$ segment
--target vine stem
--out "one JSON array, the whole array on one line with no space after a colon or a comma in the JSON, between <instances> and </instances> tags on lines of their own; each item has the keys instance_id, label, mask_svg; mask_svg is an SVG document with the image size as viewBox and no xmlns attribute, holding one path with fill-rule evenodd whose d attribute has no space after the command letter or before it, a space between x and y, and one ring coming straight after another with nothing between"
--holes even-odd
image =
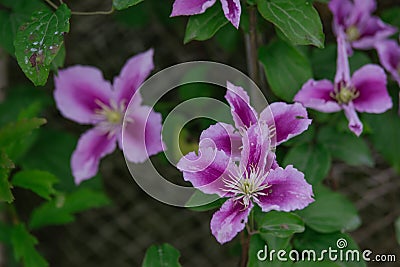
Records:
<instances>
[{"instance_id":1,"label":"vine stem","mask_svg":"<svg viewBox=\"0 0 400 267\"><path fill-rule=\"evenodd\" d=\"M241 236L241 240L242 252L241 256L240 267L247 267L248 260L249 256L249 251L251 236L258 233L258 231L255 231L255 224L254 211L252 210L249 215L249 220L246 224L246 227L245 227L247 231L242 231Z\"/></svg>"},{"instance_id":2,"label":"vine stem","mask_svg":"<svg viewBox=\"0 0 400 267\"><path fill-rule=\"evenodd\" d=\"M8 56L6 52L0 47L0 103L4 100L5 96L4 90L8 85L8 69L7 71L8 63ZM5 250L4 245L0 243L0 266L5 266L6 262L6 254ZM5 219L6 215L4 211L0 209L0 221Z\"/></svg>"},{"instance_id":3,"label":"vine stem","mask_svg":"<svg viewBox=\"0 0 400 267\"><path fill-rule=\"evenodd\" d=\"M259 71L258 57L257 32L257 12L255 6L248 6L249 18L249 33L245 35L246 50L247 58L248 72L250 77L257 85L261 84L260 80Z\"/></svg>"},{"instance_id":4,"label":"vine stem","mask_svg":"<svg viewBox=\"0 0 400 267\"><path fill-rule=\"evenodd\" d=\"M44 0L45 2L53 8L56 9L59 7L50 0Z\"/></svg>"},{"instance_id":5,"label":"vine stem","mask_svg":"<svg viewBox=\"0 0 400 267\"><path fill-rule=\"evenodd\" d=\"M115 11L113 6L112 8L111 6L111 9L107 11L100 11L86 12L72 11L71 14L74 15L85 15L83 16L88 15L107 15L111 14Z\"/></svg>"},{"instance_id":6,"label":"vine stem","mask_svg":"<svg viewBox=\"0 0 400 267\"><path fill-rule=\"evenodd\" d=\"M110 10L106 11L93 11L85 12L75 11L71 11L71 15L80 15L84 16L89 15L107 15L112 14L115 10L113 6L112 6ZM59 9L57 8L59 7L50 0L44 0L45 2L53 8L55 9ZM63 2L64 1L60 0L61 5Z\"/></svg>"},{"instance_id":7,"label":"vine stem","mask_svg":"<svg viewBox=\"0 0 400 267\"><path fill-rule=\"evenodd\" d=\"M245 34L245 39L246 53L248 73L251 79L259 86L261 85L260 77L259 73L258 52L257 24L257 11L255 6L248 6L249 18L249 32ZM247 267L249 255L250 240L254 230L254 217L252 211L249 216L250 216L250 223L246 224L247 231L242 231L240 235L241 243L242 250L240 263L239 267ZM250 91L250 99L257 99L257 92Z\"/></svg>"},{"instance_id":8,"label":"vine stem","mask_svg":"<svg viewBox=\"0 0 400 267\"><path fill-rule=\"evenodd\" d=\"M247 267L248 259L249 255L249 251L250 241L251 235L248 234L244 231L242 231L240 235L242 250L241 258L239 267Z\"/></svg>"}]
</instances>

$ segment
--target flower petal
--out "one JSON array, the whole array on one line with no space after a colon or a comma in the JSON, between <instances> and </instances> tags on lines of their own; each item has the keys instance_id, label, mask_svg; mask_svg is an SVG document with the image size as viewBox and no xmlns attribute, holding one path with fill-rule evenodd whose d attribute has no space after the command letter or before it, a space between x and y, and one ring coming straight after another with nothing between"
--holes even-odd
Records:
<instances>
[{"instance_id":1,"label":"flower petal","mask_svg":"<svg viewBox=\"0 0 400 267\"><path fill-rule=\"evenodd\" d=\"M226 100L227 100L231 107L231 112L237 129L246 128L253 124L257 122L257 114L253 107L250 104L249 97L246 92L242 87L236 86L229 82L227 82L227 92L225 96Z\"/></svg>"},{"instance_id":2,"label":"flower petal","mask_svg":"<svg viewBox=\"0 0 400 267\"><path fill-rule=\"evenodd\" d=\"M385 69L389 72L390 72L393 78L394 79L400 84L400 71L399 73L400 65L400 47L396 41L392 40L384 40L386 41L382 41L375 44L375 48L376 48L379 56L380 62Z\"/></svg>"},{"instance_id":3,"label":"flower petal","mask_svg":"<svg viewBox=\"0 0 400 267\"><path fill-rule=\"evenodd\" d=\"M95 176L98 171L99 163L102 158L107 155L111 153L115 150L116 146L116 137L107 135L95 128L88 131L81 136L78 142L77 147L73 153L71 159L71 163L72 173L74 177L76 184L80 184L83 181Z\"/></svg>"},{"instance_id":4,"label":"flower petal","mask_svg":"<svg viewBox=\"0 0 400 267\"><path fill-rule=\"evenodd\" d=\"M344 30L339 29L337 33L337 66L335 78L334 82L337 84L344 82L344 84L349 84L350 82L350 72L348 56L347 49L348 49L346 41L346 34L345 36Z\"/></svg>"},{"instance_id":5,"label":"flower petal","mask_svg":"<svg viewBox=\"0 0 400 267\"><path fill-rule=\"evenodd\" d=\"M283 102L275 102L268 106L260 115L260 120L266 121L268 125L275 125L276 133L276 139L277 145L288 140L289 139L300 134L306 130L310 124L311 124L312 120L308 118L307 110L299 103L291 104L287 104Z\"/></svg>"},{"instance_id":6,"label":"flower petal","mask_svg":"<svg viewBox=\"0 0 400 267\"><path fill-rule=\"evenodd\" d=\"M54 99L55 97L56 104L62 115L67 118L82 124L91 124L95 122L95 111L101 107L95 101L99 101L108 106L112 95L112 88L110 83L104 79L101 71L96 68L87 66L74 66L63 70L59 70L58 75L54 77L55 84Z\"/></svg>"},{"instance_id":7,"label":"flower petal","mask_svg":"<svg viewBox=\"0 0 400 267\"><path fill-rule=\"evenodd\" d=\"M229 199L222 205L219 211L215 212L210 222L210 226L212 233L220 244L223 244L230 241L240 232L244 229L247 222L250 212L253 207L252 203L247 207L243 206L239 201L234 201L233 199Z\"/></svg>"},{"instance_id":8,"label":"flower petal","mask_svg":"<svg viewBox=\"0 0 400 267\"><path fill-rule=\"evenodd\" d=\"M304 179L304 174L296 169L291 164L284 169L279 167L271 171L266 179L270 187L261 192L265 194L258 197L257 204L261 207L262 211L267 212L273 210L289 212L295 210L304 208L314 201L313 198L312 186Z\"/></svg>"},{"instance_id":9,"label":"flower petal","mask_svg":"<svg viewBox=\"0 0 400 267\"><path fill-rule=\"evenodd\" d=\"M220 150L224 151L227 155L231 155L235 158L240 157L240 147L242 143L241 137L239 133L235 131L234 127L231 125L223 123L218 123L211 126L207 129L202 132L200 138L200 142L203 147L211 147Z\"/></svg>"},{"instance_id":10,"label":"flower petal","mask_svg":"<svg viewBox=\"0 0 400 267\"><path fill-rule=\"evenodd\" d=\"M174 4L173 5L173 9L171 15L171 17L177 16L188 15L192 15L204 13L206 9L214 5L216 0L175 0Z\"/></svg>"},{"instance_id":11,"label":"flower petal","mask_svg":"<svg viewBox=\"0 0 400 267\"><path fill-rule=\"evenodd\" d=\"M334 101L330 95L334 90L333 84L328 80L323 80L317 81L313 80L309 80L303 85L301 89L294 98L294 101L299 102L305 106L305 107L314 109L323 112L336 112L341 110L340 106Z\"/></svg>"},{"instance_id":12,"label":"flower petal","mask_svg":"<svg viewBox=\"0 0 400 267\"><path fill-rule=\"evenodd\" d=\"M357 23L359 27L365 25L371 17L372 11L373 13L376 9L376 4L375 0L353 0L354 4L352 8L349 13L348 21L347 22L347 26L357 25Z\"/></svg>"},{"instance_id":13,"label":"flower petal","mask_svg":"<svg viewBox=\"0 0 400 267\"><path fill-rule=\"evenodd\" d=\"M390 25L386 24L378 17L373 16L368 18L362 26L360 30L360 38L352 43L352 47L359 49L370 49L374 47L376 43L387 38L397 32L396 28Z\"/></svg>"},{"instance_id":14,"label":"flower petal","mask_svg":"<svg viewBox=\"0 0 400 267\"><path fill-rule=\"evenodd\" d=\"M177 165L178 169L183 172L183 177L185 181L191 182L193 186L207 194L217 194L220 196L226 196L228 188L225 187L224 179L228 179L233 169L235 171L235 165L231 160L229 156L222 151L216 150L209 147L203 147L200 143L200 147L198 155L194 152L188 154L181 158Z\"/></svg>"},{"instance_id":15,"label":"flower petal","mask_svg":"<svg viewBox=\"0 0 400 267\"><path fill-rule=\"evenodd\" d=\"M363 129L363 125L359 118L352 102L348 103L350 104L344 105L343 104L343 108L345 115L347 118L349 122L348 126L350 130L358 136L362 133Z\"/></svg>"},{"instance_id":16,"label":"flower petal","mask_svg":"<svg viewBox=\"0 0 400 267\"><path fill-rule=\"evenodd\" d=\"M239 27L241 12L241 7L240 0L221 0L222 7L226 18L234 25L234 27L238 29Z\"/></svg>"},{"instance_id":17,"label":"flower petal","mask_svg":"<svg viewBox=\"0 0 400 267\"><path fill-rule=\"evenodd\" d=\"M125 155L128 161L135 163L140 163L145 161L151 156L163 151L163 147L161 134L162 124L162 119L161 114L154 112L151 107L145 106L139 106L131 109L130 105L126 115L130 120L129 122L126 118L121 141L119 138L119 145L121 149L123 149Z\"/></svg>"},{"instance_id":18,"label":"flower petal","mask_svg":"<svg viewBox=\"0 0 400 267\"><path fill-rule=\"evenodd\" d=\"M119 104L123 101L126 106L141 85L146 79L154 68L153 60L154 52L153 48L147 51L139 54L131 58L126 62L118 76L114 78L114 84L113 82L115 96L114 98ZM139 105L142 99L138 99L138 103Z\"/></svg>"},{"instance_id":19,"label":"flower petal","mask_svg":"<svg viewBox=\"0 0 400 267\"><path fill-rule=\"evenodd\" d=\"M268 171L271 167L273 163L274 158L270 157L271 147L270 131L268 125L265 123L258 123L251 126L247 131L243 132L242 142L243 146L241 156L240 167L242 172L246 170L250 172L252 168L258 168L262 170Z\"/></svg>"},{"instance_id":20,"label":"flower petal","mask_svg":"<svg viewBox=\"0 0 400 267\"><path fill-rule=\"evenodd\" d=\"M353 7L353 3L349 0L331 0L328 5L334 17L335 27L338 27L339 25L343 27L347 26L346 24L346 20L348 17Z\"/></svg>"},{"instance_id":21,"label":"flower petal","mask_svg":"<svg viewBox=\"0 0 400 267\"><path fill-rule=\"evenodd\" d=\"M359 93L359 97L353 100L354 106L356 110L360 112L377 113L382 113L393 107L392 100L388 93L386 85L386 81L387 77L384 71L380 66L376 65L368 64L363 67L355 72L352 78L352 83L353 85Z\"/></svg>"}]
</instances>

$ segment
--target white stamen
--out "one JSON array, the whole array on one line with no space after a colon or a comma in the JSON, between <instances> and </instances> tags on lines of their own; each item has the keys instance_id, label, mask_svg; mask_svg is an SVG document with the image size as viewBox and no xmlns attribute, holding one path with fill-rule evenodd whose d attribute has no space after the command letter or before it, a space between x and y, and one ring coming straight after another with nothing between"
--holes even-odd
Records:
<instances>
[{"instance_id":1,"label":"white stamen","mask_svg":"<svg viewBox=\"0 0 400 267\"><path fill-rule=\"evenodd\" d=\"M224 179L223 181L226 187L223 191L229 192L235 194L234 201L242 201L242 204L247 208L252 200L258 202L258 197L267 195L269 193L261 192L264 190L272 186L265 182L269 172L265 173L260 169L251 167L249 172L247 170L242 174L238 169L237 174L229 176L229 179Z\"/></svg>"},{"instance_id":2,"label":"white stamen","mask_svg":"<svg viewBox=\"0 0 400 267\"><path fill-rule=\"evenodd\" d=\"M116 134L121 129L126 108L124 100L118 103L112 99L108 105L104 103L98 99L96 99L95 102L100 108L100 109L95 110L95 118L98 122L96 125L97 128L106 133L107 133L110 138ZM128 118L128 122L133 122L133 118Z\"/></svg>"}]
</instances>

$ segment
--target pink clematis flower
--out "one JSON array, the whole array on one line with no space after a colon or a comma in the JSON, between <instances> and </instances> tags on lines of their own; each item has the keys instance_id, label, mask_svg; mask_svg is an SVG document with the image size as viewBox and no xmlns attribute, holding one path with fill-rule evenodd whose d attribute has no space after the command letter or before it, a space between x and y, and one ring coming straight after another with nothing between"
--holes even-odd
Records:
<instances>
[{"instance_id":1,"label":"pink clematis flower","mask_svg":"<svg viewBox=\"0 0 400 267\"><path fill-rule=\"evenodd\" d=\"M278 144L306 130L311 122L307 117L307 111L299 104L273 103L258 116L254 108L250 106L249 97L243 89L228 83L228 90L226 98L231 106L231 110L237 130L232 125L220 123L211 126L201 134L198 156L194 151L180 159L177 168L183 172L184 179L203 192L209 194L217 194L228 199L213 216L210 225L211 230L218 242L222 244L231 240L244 228L254 204L258 204L264 212L275 210L287 212L298 209L302 209L313 201L312 187L305 181L303 173L288 165L285 169L278 166L275 160L274 147L274 136Z\"/></svg>"},{"instance_id":2,"label":"pink clematis flower","mask_svg":"<svg viewBox=\"0 0 400 267\"><path fill-rule=\"evenodd\" d=\"M395 27L385 24L380 18L371 15L376 9L376 2L373 0L331 0L329 3L329 7L334 17L334 29L337 35L340 28L345 30L346 36L347 48L350 54L352 52L351 47L358 49L372 49L376 43L388 37L398 31Z\"/></svg>"},{"instance_id":3,"label":"pink clematis flower","mask_svg":"<svg viewBox=\"0 0 400 267\"><path fill-rule=\"evenodd\" d=\"M396 41L392 40L386 40L376 44L376 48L379 56L380 61L383 67L390 73L393 78L399 85L400 87L400 47L398 43Z\"/></svg>"},{"instance_id":4,"label":"pink clematis flower","mask_svg":"<svg viewBox=\"0 0 400 267\"><path fill-rule=\"evenodd\" d=\"M136 91L148 76L153 68L153 50L151 49L128 60L118 77L115 77L113 85L104 79L101 71L96 68L88 66L74 66L60 71L55 78L55 86L54 97L58 108L63 116L81 124L90 124L95 126L80 137L77 147L72 155L71 166L76 185L96 175L101 158L113 152L116 148L116 142L122 150L122 126L125 113L127 113L126 125L127 129L124 139L125 154L128 160L137 163L145 161L148 157L162 151L161 130L161 115L153 111L151 107L141 105L141 96ZM132 98L132 104L127 112L127 106Z\"/></svg>"},{"instance_id":5,"label":"pink clematis flower","mask_svg":"<svg viewBox=\"0 0 400 267\"><path fill-rule=\"evenodd\" d=\"M323 112L336 112L343 110L349 121L349 129L358 136L362 133L363 126L356 112L379 113L383 113L392 107L392 101L387 91L386 84L386 75L383 69L379 65L369 64L364 66L358 70L350 78L350 73L345 41L344 32L340 31L338 35L338 47L337 70L334 84L327 80L316 81L311 79L303 85L301 89L295 96L294 100L301 103L306 107L314 109Z\"/></svg>"},{"instance_id":6,"label":"pink clematis flower","mask_svg":"<svg viewBox=\"0 0 400 267\"><path fill-rule=\"evenodd\" d=\"M171 16L194 15L204 13L207 9L215 4L216 0L175 0L172 11ZM222 5L223 11L227 19L237 28L239 27L241 11L241 7L240 0L220 0Z\"/></svg>"}]
</instances>

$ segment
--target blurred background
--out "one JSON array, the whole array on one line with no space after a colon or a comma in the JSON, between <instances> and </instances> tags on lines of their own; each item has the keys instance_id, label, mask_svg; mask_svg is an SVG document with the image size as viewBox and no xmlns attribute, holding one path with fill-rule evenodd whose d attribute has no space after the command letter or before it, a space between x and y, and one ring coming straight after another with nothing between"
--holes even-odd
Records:
<instances>
[{"instance_id":1,"label":"blurred background","mask_svg":"<svg viewBox=\"0 0 400 267\"><path fill-rule=\"evenodd\" d=\"M236 266L241 251L237 240L221 247L210 233L209 223L213 212L196 212L168 206L158 202L143 192L136 184L130 175L121 152L116 151L102 161L100 172L101 177L92 182L105 190L111 201L108 206L80 213L74 222L64 226L51 226L33 232L40 242L39 249L49 261L51 266L63 267L76 266L114 266L123 267L139 266L148 247L153 244L170 243L181 251L181 262L183 266L212 266L229 267ZM95 66L101 69L108 80L112 80L129 57L151 48L155 49L155 72L177 63L195 60L210 60L225 63L247 73L245 46L241 31L236 31L229 23L210 40L205 42L194 42L184 45L183 40L187 17L169 18L173 1L147 1L136 6L107 16L74 16L71 20L71 29L65 40L67 53L65 67L77 64ZM400 177L375 153L375 167L351 167L337 161L332 167L328 181L332 182L354 202L362 216L363 225L351 234L363 249L369 249L377 253L399 253L399 246L396 241L393 222L400 214ZM66 131L78 137L86 128L62 118L51 101L52 78L45 88L32 89L49 96L49 104L44 115L48 120L48 127L57 131ZM5 65L7 89L29 83L14 59L3 55L1 59ZM188 97L212 95L222 100L224 92L216 95L206 90L193 90L190 95L177 91L167 96L171 105L166 104L155 107L164 116L177 103ZM83 1L66 1L73 11L109 10L112 1L87 0ZM16 190L16 204L26 217L40 200L29 192ZM325 4L315 4L322 18L328 43L334 41L331 31L331 16ZM154 162L170 177L181 179L178 171L164 162L164 157L153 157ZM378 0L378 12L400 5L398 0ZM213 122L200 120L189 127L197 133ZM198 135L187 134L186 143L197 142ZM271 33L261 37L267 41L275 35L273 28L267 24ZM370 266L399 266L389 263L378 265L371 262ZM37 145L31 149L39 152L46 146ZM51 157L43 156L47 164L52 164ZM55 143L55 153L64 146ZM314 62L313 69L323 68ZM267 96L269 102L276 99L272 96ZM27 92L26 98L37 93ZM13 93L4 89L7 97ZM70 142L72 150L75 144Z\"/></svg>"}]
</instances>

